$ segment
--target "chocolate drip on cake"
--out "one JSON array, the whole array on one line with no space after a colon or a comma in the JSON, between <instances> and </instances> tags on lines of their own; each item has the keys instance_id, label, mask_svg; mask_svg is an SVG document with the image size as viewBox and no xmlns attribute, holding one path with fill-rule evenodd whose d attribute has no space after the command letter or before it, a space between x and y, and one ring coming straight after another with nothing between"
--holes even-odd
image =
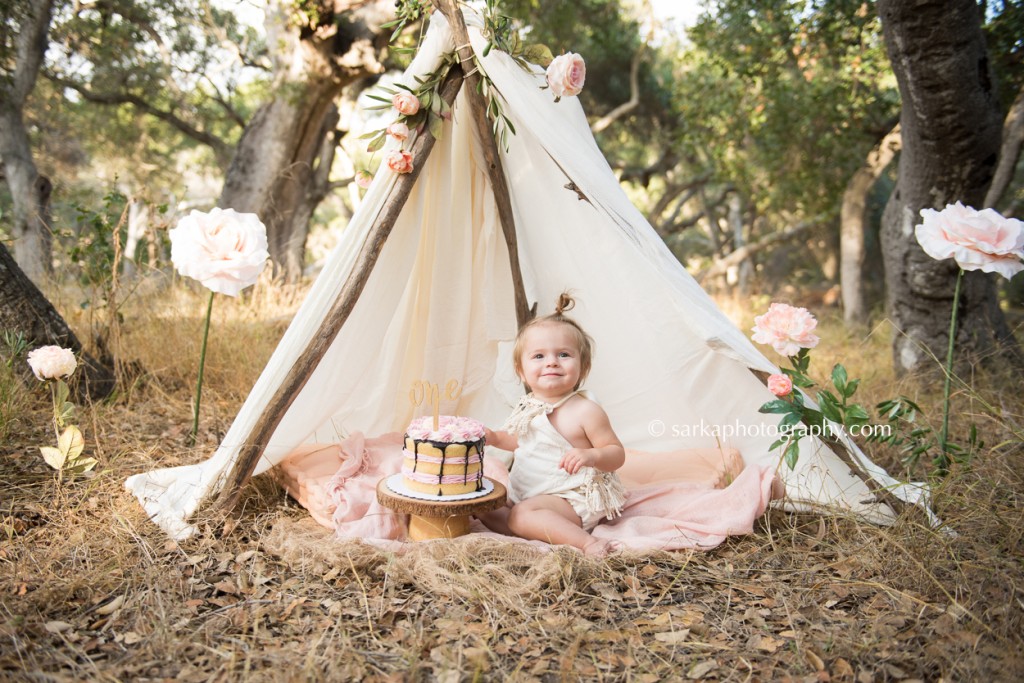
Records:
<instances>
[{"instance_id":1,"label":"chocolate drip on cake","mask_svg":"<svg viewBox=\"0 0 1024 683\"><path fill-rule=\"evenodd\" d=\"M441 452L441 461L437 477L438 490L436 496L444 496L442 486L447 455L447 449L452 446L460 445L465 447L464 472L463 484L468 484L470 475L469 470L471 453L474 449L478 455L480 466L478 471L473 474L475 478L475 491L479 492L484 489L483 482L484 451L485 439L481 438L475 441L459 442L448 442L425 439L416 439L406 435L407 439L413 443L413 463L412 472L417 472L420 444L426 444Z\"/></svg>"}]
</instances>

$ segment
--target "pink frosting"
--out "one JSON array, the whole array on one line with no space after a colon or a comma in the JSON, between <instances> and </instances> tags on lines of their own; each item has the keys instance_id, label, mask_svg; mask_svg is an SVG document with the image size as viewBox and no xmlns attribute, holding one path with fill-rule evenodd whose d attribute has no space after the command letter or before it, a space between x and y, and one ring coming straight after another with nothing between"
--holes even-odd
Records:
<instances>
[{"instance_id":1,"label":"pink frosting","mask_svg":"<svg viewBox=\"0 0 1024 683\"><path fill-rule=\"evenodd\" d=\"M403 476L409 479L420 483L429 484L458 484L474 482L481 480L481 472L469 473L468 477L462 474L450 475L443 475L438 482L438 475L434 474L415 472L403 467L402 472Z\"/></svg>"},{"instance_id":2,"label":"pink frosting","mask_svg":"<svg viewBox=\"0 0 1024 683\"><path fill-rule=\"evenodd\" d=\"M405 448L403 451L405 458L419 462L450 465L464 465L467 461L465 456L458 457L452 456L447 456L443 458L422 453L415 454ZM480 453L474 453L469 456L468 463L470 464L480 462L481 458Z\"/></svg>"},{"instance_id":3,"label":"pink frosting","mask_svg":"<svg viewBox=\"0 0 1024 683\"><path fill-rule=\"evenodd\" d=\"M471 418L451 416L440 416L438 420L438 430L433 430L433 416L424 416L414 419L410 424L406 432L408 436L416 440L425 440L452 443L459 442L476 442L484 437L484 425L480 422Z\"/></svg>"}]
</instances>

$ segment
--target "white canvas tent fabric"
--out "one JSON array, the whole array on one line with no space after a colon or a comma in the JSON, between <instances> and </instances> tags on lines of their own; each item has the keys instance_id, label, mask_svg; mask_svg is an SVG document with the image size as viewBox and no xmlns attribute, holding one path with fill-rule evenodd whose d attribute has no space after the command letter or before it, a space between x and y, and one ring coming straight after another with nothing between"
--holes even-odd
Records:
<instances>
[{"instance_id":1,"label":"white canvas tent fabric","mask_svg":"<svg viewBox=\"0 0 1024 683\"><path fill-rule=\"evenodd\" d=\"M502 156L513 205L526 293L542 315L550 311L560 291L570 290L578 301L572 315L596 340L595 366L586 385L600 400L626 447L649 451L725 446L737 447L747 463L777 467L780 453L769 451L779 416L758 414L758 407L773 397L749 369L777 372L777 368L730 322L685 270L626 196L594 140L576 97L554 102L540 70L530 74L495 49L481 61L517 131ZM410 403L410 387L416 379L443 385L454 378L464 386L460 399L441 403L441 413L473 416L493 427L501 424L523 391L512 370L510 350L516 330L512 281L497 211L462 93L441 139L436 143L350 317L273 434L255 472L265 472L302 444L336 441L355 430L371 436L403 430L413 416L429 412ZM191 515L216 492L273 393L308 342L338 293L397 176L382 165L361 205L215 454L205 462L134 475L126 483L155 522L177 539L192 535ZM781 467L791 507L824 506L848 510L880 523L893 515L843 463L817 439L806 438L795 471ZM421 49L402 80L407 84L433 69L456 46L442 15L435 13ZM904 499L921 495L921 489L902 487L855 450L863 465ZM467 9L466 18L476 55L484 51L479 18Z\"/></svg>"}]
</instances>

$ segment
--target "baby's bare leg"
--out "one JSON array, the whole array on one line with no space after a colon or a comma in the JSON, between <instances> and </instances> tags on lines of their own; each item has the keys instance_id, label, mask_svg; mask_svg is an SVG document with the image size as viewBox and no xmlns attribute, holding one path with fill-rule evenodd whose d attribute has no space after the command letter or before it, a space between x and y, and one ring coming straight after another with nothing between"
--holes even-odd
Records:
<instances>
[{"instance_id":1,"label":"baby's bare leg","mask_svg":"<svg viewBox=\"0 0 1024 683\"><path fill-rule=\"evenodd\" d=\"M504 506L495 510L475 515L490 531L510 536L515 535L509 526L508 520L511 509L509 506Z\"/></svg>"},{"instance_id":2,"label":"baby's bare leg","mask_svg":"<svg viewBox=\"0 0 1024 683\"><path fill-rule=\"evenodd\" d=\"M549 543L571 545L590 554L604 554L592 552L596 549L595 543L603 547L604 543L596 539L583 529L581 519L566 500L553 495L541 495L522 501L513 507L508 519L509 528L518 536L528 539L545 541Z\"/></svg>"}]
</instances>

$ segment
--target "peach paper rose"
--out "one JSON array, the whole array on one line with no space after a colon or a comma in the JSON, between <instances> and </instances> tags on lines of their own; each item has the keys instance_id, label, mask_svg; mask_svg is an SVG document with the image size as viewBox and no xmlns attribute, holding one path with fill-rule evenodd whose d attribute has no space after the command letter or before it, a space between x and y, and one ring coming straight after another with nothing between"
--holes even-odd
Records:
<instances>
[{"instance_id":1,"label":"peach paper rose","mask_svg":"<svg viewBox=\"0 0 1024 683\"><path fill-rule=\"evenodd\" d=\"M803 347L809 349L816 346L821 339L812 333L817 324L816 318L804 308L773 302L765 314L755 317L752 339L757 343L771 344L776 351L785 356L796 356Z\"/></svg>"},{"instance_id":2,"label":"peach paper rose","mask_svg":"<svg viewBox=\"0 0 1024 683\"><path fill-rule=\"evenodd\" d=\"M387 127L386 131L389 136L400 142L405 141L408 137L410 132L408 126L402 122L394 122Z\"/></svg>"},{"instance_id":3,"label":"peach paper rose","mask_svg":"<svg viewBox=\"0 0 1024 683\"><path fill-rule=\"evenodd\" d=\"M392 101L393 107L400 113L407 116L415 115L420 110L420 102L416 95L409 92L398 92L393 96Z\"/></svg>"},{"instance_id":4,"label":"peach paper rose","mask_svg":"<svg viewBox=\"0 0 1024 683\"><path fill-rule=\"evenodd\" d=\"M767 380L767 387L774 395L781 398L787 396L792 392L793 386L792 380L787 376L783 374L771 374Z\"/></svg>"},{"instance_id":5,"label":"peach paper rose","mask_svg":"<svg viewBox=\"0 0 1024 683\"><path fill-rule=\"evenodd\" d=\"M923 222L915 227L915 235L923 250L930 256L938 260L953 258L963 271L978 270L985 272L995 272L1009 279L1024 268L1024 222L1003 216L991 209L977 210L957 202L946 206L943 210L924 209L920 212Z\"/></svg>"},{"instance_id":6,"label":"peach paper rose","mask_svg":"<svg viewBox=\"0 0 1024 683\"><path fill-rule=\"evenodd\" d=\"M392 150L384 160L388 168L397 173L403 174L413 171L413 155L407 151L401 150Z\"/></svg>"},{"instance_id":7,"label":"peach paper rose","mask_svg":"<svg viewBox=\"0 0 1024 683\"><path fill-rule=\"evenodd\" d=\"M215 208L207 213L194 210L180 220L175 228L169 231L171 242L171 259L180 274L198 280L211 291L236 296L245 288L255 283L266 264L268 258L266 229L258 217L251 213L240 213L230 209Z\"/></svg>"},{"instance_id":8,"label":"peach paper rose","mask_svg":"<svg viewBox=\"0 0 1024 683\"><path fill-rule=\"evenodd\" d=\"M69 377L77 367L77 361L72 350L53 345L36 348L28 354L27 361L37 379L41 380L54 379L61 377Z\"/></svg>"},{"instance_id":9,"label":"peach paper rose","mask_svg":"<svg viewBox=\"0 0 1024 683\"><path fill-rule=\"evenodd\" d=\"M586 73L585 62L579 54L569 52L554 58L549 65L546 72L547 82L556 99L565 96L575 96L580 93L584 85Z\"/></svg>"}]
</instances>

